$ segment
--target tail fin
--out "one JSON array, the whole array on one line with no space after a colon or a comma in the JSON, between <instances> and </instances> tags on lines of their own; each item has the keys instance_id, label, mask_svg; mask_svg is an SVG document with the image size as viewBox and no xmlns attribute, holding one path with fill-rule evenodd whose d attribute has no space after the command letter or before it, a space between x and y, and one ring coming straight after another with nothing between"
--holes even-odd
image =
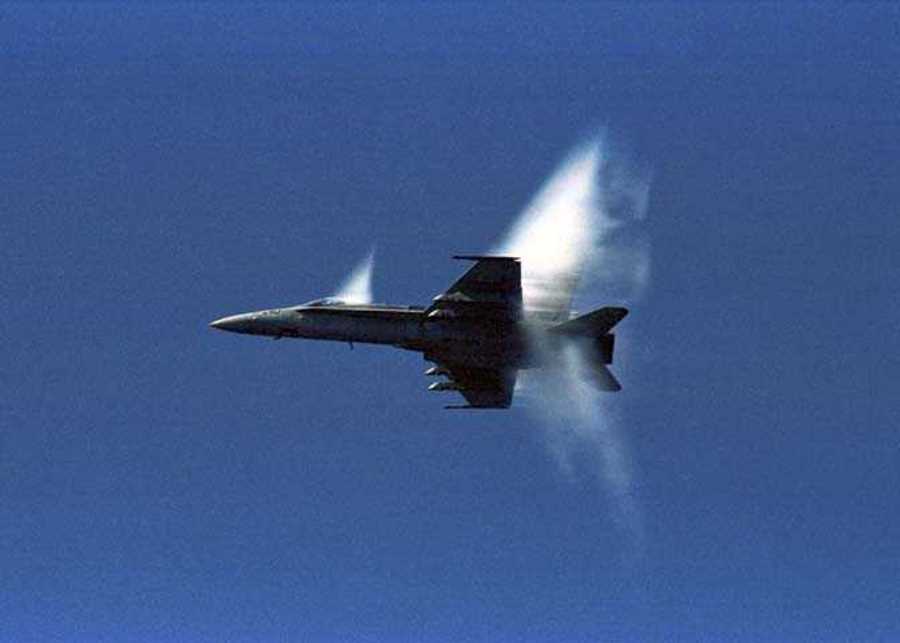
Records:
<instances>
[{"instance_id":1,"label":"tail fin","mask_svg":"<svg viewBox=\"0 0 900 643\"><path fill-rule=\"evenodd\" d=\"M621 307L605 307L562 323L550 329L554 333L592 337L600 337L606 334L628 314L628 310Z\"/></svg>"},{"instance_id":2,"label":"tail fin","mask_svg":"<svg viewBox=\"0 0 900 643\"><path fill-rule=\"evenodd\" d=\"M600 390L612 392L622 390L620 384L606 366L612 363L616 336L609 332L629 313L627 309L620 307L605 307L552 327L549 332L563 335L584 346L585 353L588 357L586 368L588 380Z\"/></svg>"}]
</instances>

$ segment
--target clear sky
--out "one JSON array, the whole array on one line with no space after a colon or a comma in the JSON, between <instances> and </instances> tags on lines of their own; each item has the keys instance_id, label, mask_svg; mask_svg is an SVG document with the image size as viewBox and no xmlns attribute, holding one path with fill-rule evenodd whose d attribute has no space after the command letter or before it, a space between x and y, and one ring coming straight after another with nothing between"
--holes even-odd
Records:
<instances>
[{"instance_id":1,"label":"clear sky","mask_svg":"<svg viewBox=\"0 0 900 643\"><path fill-rule=\"evenodd\" d=\"M898 414L900 284L900 13L895 5L547 4L392 5L148 4L0 5L0 641L887 641L900 639L900 418ZM604 125L653 176L643 230L652 245L650 282L623 325L614 369L625 388L596 410L615 419L616 441L630 473L624 492L635 519L623 526L622 499L610 492L611 461L590 457L591 441L575 442L572 466L563 467L540 417L519 404L508 412L446 413L447 397L426 392L421 357L391 349L231 336L206 328L211 318L328 296L374 245L376 300L424 305L463 270L449 256L491 249L574 144ZM587 307L622 303L600 292Z\"/></svg>"}]
</instances>

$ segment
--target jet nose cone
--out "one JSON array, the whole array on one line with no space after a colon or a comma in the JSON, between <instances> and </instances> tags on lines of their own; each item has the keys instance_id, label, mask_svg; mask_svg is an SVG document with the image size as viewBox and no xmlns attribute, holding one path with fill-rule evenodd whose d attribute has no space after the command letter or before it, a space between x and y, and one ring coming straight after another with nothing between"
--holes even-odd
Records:
<instances>
[{"instance_id":1,"label":"jet nose cone","mask_svg":"<svg viewBox=\"0 0 900 643\"><path fill-rule=\"evenodd\" d=\"M210 327L219 330L235 332L240 332L244 327L246 323L246 315L234 315L221 318L214 321L209 324Z\"/></svg>"}]
</instances>

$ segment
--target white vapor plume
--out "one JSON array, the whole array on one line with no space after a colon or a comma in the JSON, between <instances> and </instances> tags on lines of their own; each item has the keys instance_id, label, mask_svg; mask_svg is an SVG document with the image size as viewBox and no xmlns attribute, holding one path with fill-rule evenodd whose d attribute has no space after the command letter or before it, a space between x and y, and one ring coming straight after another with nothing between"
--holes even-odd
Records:
<instances>
[{"instance_id":1,"label":"white vapor plume","mask_svg":"<svg viewBox=\"0 0 900 643\"><path fill-rule=\"evenodd\" d=\"M526 309L541 310L561 303L564 307L568 302L559 302L559 290L565 291L564 299L570 297L586 259L590 256L599 227L597 188L596 178L601 158L599 144L589 143L579 147L569 156L545 184L517 221L497 254L521 257L523 297Z\"/></svg>"},{"instance_id":2,"label":"white vapor plume","mask_svg":"<svg viewBox=\"0 0 900 643\"><path fill-rule=\"evenodd\" d=\"M372 250L356 267L340 287L334 298L349 304L364 304L373 302L372 283L372 275L374 263L374 250Z\"/></svg>"},{"instance_id":3,"label":"white vapor plume","mask_svg":"<svg viewBox=\"0 0 900 643\"><path fill-rule=\"evenodd\" d=\"M588 309L629 303L639 297L649 279L649 245L640 225L645 213L649 191L649 175L635 171L623 158L613 155L605 138L598 136L577 147L558 167L511 228L509 235L495 252L521 258L523 298L527 310L547 320L564 321L569 316L553 315L553 310L567 310L577 284ZM545 368L520 372L517 395L542 418L548 447L565 474L574 477L580 466L588 466L613 504L615 521L629 534L636 552L642 550L643 520L634 489L634 469L622 428L619 395L599 391L590 383L588 358L576 344L554 354L537 339L534 349L545 352Z\"/></svg>"}]
</instances>

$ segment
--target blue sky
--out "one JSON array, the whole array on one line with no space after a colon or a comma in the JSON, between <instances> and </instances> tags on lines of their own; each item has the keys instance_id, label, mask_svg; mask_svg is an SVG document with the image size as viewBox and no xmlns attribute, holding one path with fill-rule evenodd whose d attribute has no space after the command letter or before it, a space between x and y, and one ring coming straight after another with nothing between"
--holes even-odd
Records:
<instances>
[{"instance_id":1,"label":"blue sky","mask_svg":"<svg viewBox=\"0 0 900 643\"><path fill-rule=\"evenodd\" d=\"M900 440L897 429L898 224L900 12L892 5L519 5L282 5L234 4L7 5L0 9L0 287L4 365L0 380L0 641L435 641L892 640L900 636ZM571 471L559 466L540 418L519 405L507 413L449 414L427 386L419 356L386 349L226 336L205 326L224 314L300 302L330 293L374 244L377 300L422 305L452 282L463 268L449 256L492 248L572 146L603 125L654 178L642 231L652 242L652 279L624 323L615 369L626 389L605 401L633 475L627 491L641 517L641 544L621 523L600 462L577 452Z\"/></svg>"}]
</instances>

